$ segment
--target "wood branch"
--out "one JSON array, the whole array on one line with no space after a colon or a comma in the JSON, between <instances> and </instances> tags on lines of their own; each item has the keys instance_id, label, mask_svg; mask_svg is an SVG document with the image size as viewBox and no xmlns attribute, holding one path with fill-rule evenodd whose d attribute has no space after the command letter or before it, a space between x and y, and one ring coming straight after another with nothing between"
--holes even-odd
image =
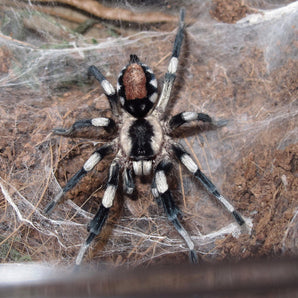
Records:
<instances>
[{"instance_id":1,"label":"wood branch","mask_svg":"<svg viewBox=\"0 0 298 298\"><path fill-rule=\"evenodd\" d=\"M85 1L77 0L58 0L54 2L57 3L65 4L83 11L100 18L108 20L112 20L130 22L143 24L167 22L177 22L177 17L172 16L159 12L144 12L140 13L129 10L122 8L113 8L107 7L93 0L83 0ZM39 0L38 3L49 3L53 7L53 2L48 0Z\"/></svg>"}]
</instances>

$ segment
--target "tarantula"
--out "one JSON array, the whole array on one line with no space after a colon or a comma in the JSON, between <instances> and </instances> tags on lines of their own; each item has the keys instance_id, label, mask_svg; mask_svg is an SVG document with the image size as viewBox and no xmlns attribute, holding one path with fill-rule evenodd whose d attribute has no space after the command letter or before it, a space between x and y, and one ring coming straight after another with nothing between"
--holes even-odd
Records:
<instances>
[{"instance_id":1,"label":"tarantula","mask_svg":"<svg viewBox=\"0 0 298 298\"><path fill-rule=\"evenodd\" d=\"M89 67L88 73L96 78L101 85L109 101L114 118L101 117L77 121L68 129L58 128L53 130L54 134L64 136L72 136L82 128L91 127L100 127L111 133L117 131L118 135L110 142L95 150L79 171L70 179L61 191L46 207L45 213L50 213L66 192L70 190L107 155L116 154L110 167L107 184L100 207L88 226L89 235L81 247L76 260L76 265L80 264L85 253L93 240L101 231L106 221L109 211L112 206L118 186L119 176L122 170L124 192L131 195L135 190L134 176L153 176L151 190L154 198L161 202L167 216L186 243L189 249L191 261L197 263L197 258L193 241L181 224L177 216L179 211L175 204L167 182L167 176L171 170L174 157L183 164L228 211L233 215L240 226L245 223L243 218L228 201L219 192L211 181L203 173L181 144L176 143L170 136L171 132L185 123L193 121L200 121L210 123L214 123L208 114L193 112L181 112L167 120L164 114L167 107L177 70L179 56L184 34L184 9L181 8L179 26L174 43L172 54L164 80L163 88L158 98L157 81L151 69L140 61L136 55L130 55L129 63L122 69L118 77L117 86L117 91L98 69L94 66Z\"/></svg>"}]
</instances>

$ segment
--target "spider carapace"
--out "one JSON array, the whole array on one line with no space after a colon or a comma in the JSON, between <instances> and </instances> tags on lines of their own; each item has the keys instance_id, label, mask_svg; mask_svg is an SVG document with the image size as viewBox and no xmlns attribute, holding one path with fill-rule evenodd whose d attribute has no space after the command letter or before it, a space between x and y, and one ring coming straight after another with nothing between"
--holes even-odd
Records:
<instances>
[{"instance_id":1,"label":"spider carapace","mask_svg":"<svg viewBox=\"0 0 298 298\"><path fill-rule=\"evenodd\" d=\"M122 172L123 189L129 196L135 191L134 176L152 176L151 192L156 200L161 203L169 220L184 240L189 249L191 261L197 263L197 258L193 241L178 219L179 208L175 205L171 191L168 186L167 177L171 170L174 160L180 161L224 207L232 214L239 225L243 225L245 221L238 211L219 192L211 181L203 173L190 155L183 146L172 139L171 134L177 127L192 121L200 121L215 124L208 114L193 112L182 112L171 117L167 117L165 113L175 79L178 65L178 59L184 35L184 9L181 9L179 25L173 47L172 55L164 79L163 87L160 95L158 96L156 79L151 69L140 61L136 55L130 55L129 63L122 69L118 77L117 91L95 66L89 66L88 74L94 76L100 83L109 101L112 110L113 118L100 117L76 121L69 129L58 128L53 130L54 134L58 135L75 137L77 132L86 127L104 128L108 133L115 134L115 138L110 142L96 149L82 167L67 183L45 209L45 213L50 213L66 192L71 189L107 155L114 154L114 158L110 166L107 183L100 207L88 226L89 235L81 247L76 259L76 265L81 264L84 255L94 238L101 232L113 203L119 183L119 177Z\"/></svg>"}]
</instances>

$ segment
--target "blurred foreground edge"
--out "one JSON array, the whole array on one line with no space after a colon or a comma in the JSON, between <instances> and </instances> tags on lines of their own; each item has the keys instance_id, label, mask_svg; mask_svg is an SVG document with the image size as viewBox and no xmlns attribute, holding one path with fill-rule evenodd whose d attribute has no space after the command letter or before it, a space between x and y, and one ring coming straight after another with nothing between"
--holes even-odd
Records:
<instances>
[{"instance_id":1,"label":"blurred foreground edge","mask_svg":"<svg viewBox=\"0 0 298 298\"><path fill-rule=\"evenodd\" d=\"M278 259L271 259L249 260L236 263L225 263L209 264L150 267L128 270L117 267L103 271L98 271L84 267L80 270L73 271L65 268L59 269L41 264L0 264L0 297L125 297L246 297L298 297L298 258L280 258Z\"/></svg>"}]
</instances>

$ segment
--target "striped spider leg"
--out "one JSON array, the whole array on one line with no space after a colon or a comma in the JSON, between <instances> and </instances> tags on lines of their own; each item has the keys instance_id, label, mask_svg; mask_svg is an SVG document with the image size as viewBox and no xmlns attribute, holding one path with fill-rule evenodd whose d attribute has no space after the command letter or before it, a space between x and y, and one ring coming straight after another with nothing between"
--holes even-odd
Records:
<instances>
[{"instance_id":1,"label":"striped spider leg","mask_svg":"<svg viewBox=\"0 0 298 298\"><path fill-rule=\"evenodd\" d=\"M118 186L120 166L117 156L113 161L110 167L108 180L105 192L104 193L101 204L97 212L94 217L90 222L87 229L89 233L89 235L86 240L81 247L76 259L75 265L80 265L87 249L88 249L91 243L94 239L101 231L107 219L110 208L112 207Z\"/></svg>"},{"instance_id":2,"label":"striped spider leg","mask_svg":"<svg viewBox=\"0 0 298 298\"><path fill-rule=\"evenodd\" d=\"M245 223L244 219L241 215L233 206L228 200L221 195L215 186L207 176L203 173L195 162L187 152L182 145L177 143L172 143L172 149L174 153L177 158L187 169L190 172L200 181L207 190L210 193L233 215L237 223L241 226Z\"/></svg>"},{"instance_id":3,"label":"striped spider leg","mask_svg":"<svg viewBox=\"0 0 298 298\"><path fill-rule=\"evenodd\" d=\"M157 202L161 202L164 208L164 210L169 220L173 224L175 228L184 240L187 245L189 249L190 255L190 259L192 263L197 263L198 261L197 255L194 248L194 244L189 235L180 222L177 216L180 212L179 208L175 204L170 190L169 189L166 176L168 176L170 171L172 168L172 162L166 158L157 165L155 171L152 186L152 193Z\"/></svg>"},{"instance_id":4,"label":"striped spider leg","mask_svg":"<svg viewBox=\"0 0 298 298\"><path fill-rule=\"evenodd\" d=\"M62 200L64 195L69 191L74 188L83 177L89 172L106 156L110 154L114 151L113 149L114 143L109 143L111 144L106 144L102 146L93 152L92 154L84 164L82 168L74 175L71 178L62 189L55 197L46 207L44 210L45 215L46 214L50 214L58 203Z\"/></svg>"},{"instance_id":5,"label":"striped spider leg","mask_svg":"<svg viewBox=\"0 0 298 298\"><path fill-rule=\"evenodd\" d=\"M179 57L182 44L184 35L184 19L185 13L184 9L180 9L180 18L178 30L174 43L172 54L168 67L167 71L165 75L163 87L156 108L159 112L164 112L167 106L175 79L178 66L178 59Z\"/></svg>"}]
</instances>

